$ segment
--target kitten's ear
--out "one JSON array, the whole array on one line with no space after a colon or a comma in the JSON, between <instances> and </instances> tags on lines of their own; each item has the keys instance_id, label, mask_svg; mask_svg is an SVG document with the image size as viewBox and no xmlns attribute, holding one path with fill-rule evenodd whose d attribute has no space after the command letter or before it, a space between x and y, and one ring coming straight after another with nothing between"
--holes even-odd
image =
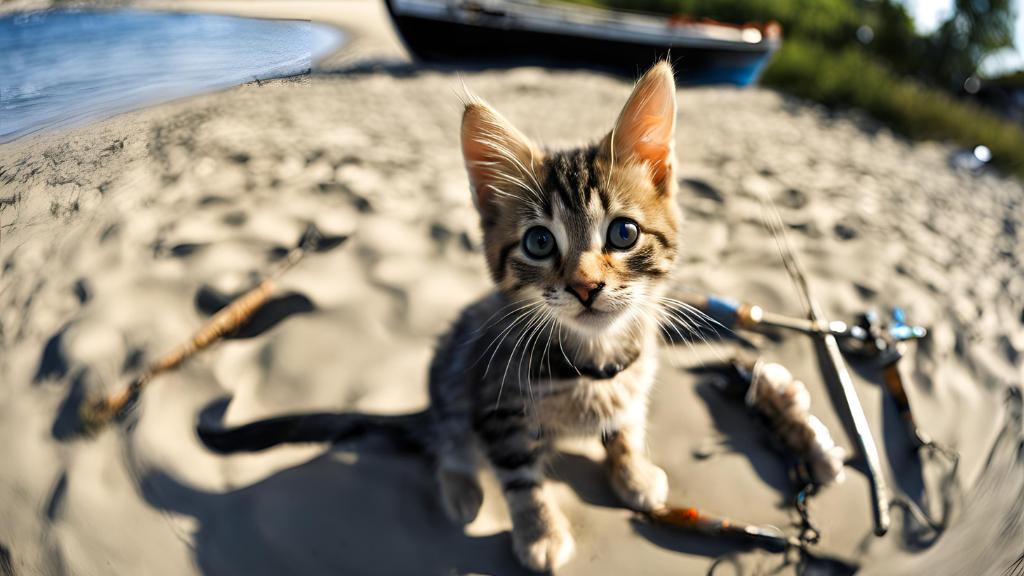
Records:
<instances>
[{"instance_id":1,"label":"kitten's ear","mask_svg":"<svg viewBox=\"0 0 1024 576\"><path fill-rule=\"evenodd\" d=\"M676 117L676 93L673 72L670 64L665 60L655 65L640 79L623 109L610 136L609 148L613 155L612 162L633 160L645 163L650 167L652 180L656 186L661 186L667 179L671 180L674 167L674 137Z\"/></svg>"},{"instance_id":2,"label":"kitten's ear","mask_svg":"<svg viewBox=\"0 0 1024 576\"><path fill-rule=\"evenodd\" d=\"M535 167L541 160L541 154L531 141L496 111L479 100L466 104L462 122L461 137L463 155L477 209L483 213L493 206L495 196L499 193L515 196L528 193L529 189L536 187Z\"/></svg>"}]
</instances>

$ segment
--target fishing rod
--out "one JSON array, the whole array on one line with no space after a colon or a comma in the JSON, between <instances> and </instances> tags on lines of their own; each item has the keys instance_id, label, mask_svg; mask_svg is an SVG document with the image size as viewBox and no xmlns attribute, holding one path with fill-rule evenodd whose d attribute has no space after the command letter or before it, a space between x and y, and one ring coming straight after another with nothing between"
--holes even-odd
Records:
<instances>
[{"instance_id":1,"label":"fishing rod","mask_svg":"<svg viewBox=\"0 0 1024 576\"><path fill-rule=\"evenodd\" d=\"M842 400L840 408L849 417L854 429L853 438L864 461L871 491L874 532L877 536L883 536L888 531L890 520L889 514L890 500L888 489L881 467L879 453L848 368L845 363L841 349L819 302L813 298L805 275L798 259L791 246L778 213L774 209L764 221L775 240L787 272L794 284L805 309L812 329L808 334L816 341L819 358L823 365L830 384L838 388Z\"/></svg>"}]
</instances>

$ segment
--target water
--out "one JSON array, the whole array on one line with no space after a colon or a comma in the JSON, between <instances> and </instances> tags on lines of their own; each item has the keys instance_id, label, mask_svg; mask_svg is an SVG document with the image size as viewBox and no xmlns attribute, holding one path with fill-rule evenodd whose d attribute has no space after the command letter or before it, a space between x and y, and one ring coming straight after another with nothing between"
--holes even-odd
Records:
<instances>
[{"instance_id":1,"label":"water","mask_svg":"<svg viewBox=\"0 0 1024 576\"><path fill-rule=\"evenodd\" d=\"M341 33L329 27L302 21L266 20L216 15L123 10L107 11L57 11L26 13L0 18L0 143L44 129L54 129L105 117L144 106L252 81L301 73L310 69L313 62L335 49L342 41Z\"/></svg>"}]
</instances>

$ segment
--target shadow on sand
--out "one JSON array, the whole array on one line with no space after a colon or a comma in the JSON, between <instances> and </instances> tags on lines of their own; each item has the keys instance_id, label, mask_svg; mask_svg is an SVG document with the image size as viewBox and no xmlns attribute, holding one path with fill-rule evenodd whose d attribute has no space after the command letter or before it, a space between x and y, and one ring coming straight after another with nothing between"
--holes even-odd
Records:
<instances>
[{"instance_id":1,"label":"shadow on sand","mask_svg":"<svg viewBox=\"0 0 1024 576\"><path fill-rule=\"evenodd\" d=\"M204 574L464 574L468 573L523 574L513 558L508 533L470 537L448 522L439 506L431 469L426 459L383 451L372 437L361 441L358 451L351 445L339 446L310 461L276 473L250 485L220 492L205 491L190 487L160 471L143 476L139 487L147 502L160 509L192 517L196 523L194 540L195 562ZM965 554L980 566L1005 566L1019 556L1020 506L1021 421L1020 392L1008 395L1009 417L971 499L974 505L940 544L912 559L921 566L963 565ZM633 528L638 535L665 549L717 559L712 574L742 566L750 549L722 541L650 526L637 518ZM601 464L585 456L565 452L555 459L551 476L570 485L588 505L619 506L606 483ZM854 568L831 559L804 556L796 570L802 574L849 574ZM996 539L980 549L963 548L978 529ZM930 569L912 573L939 573Z\"/></svg>"},{"instance_id":2,"label":"shadow on sand","mask_svg":"<svg viewBox=\"0 0 1024 576\"><path fill-rule=\"evenodd\" d=\"M195 563L204 574L433 574L527 574L514 559L509 532L472 537L449 521L441 508L429 459L403 450L389 436L372 433L340 444L312 460L278 472L252 484L219 492L197 489L161 471L151 472L140 478L140 491L147 502L158 509L193 518L196 526L193 535ZM549 476L552 482L566 482L587 505L622 508L607 482L604 464L574 452L561 452L553 457ZM633 519L634 533L665 549L713 559L752 549L748 546L650 525L639 516ZM224 406L215 404L204 411L203 418Z\"/></svg>"},{"instance_id":3,"label":"shadow on sand","mask_svg":"<svg viewBox=\"0 0 1024 576\"><path fill-rule=\"evenodd\" d=\"M310 461L279 472L253 484L218 493L194 489L159 471L141 478L141 491L147 502L160 509L193 517L197 526L193 537L195 565L206 575L249 574L466 574L470 573L523 574L515 562L508 533L477 537L468 536L448 521L440 507L429 467L424 460L406 455L364 452L352 453L334 449Z\"/></svg>"}]
</instances>

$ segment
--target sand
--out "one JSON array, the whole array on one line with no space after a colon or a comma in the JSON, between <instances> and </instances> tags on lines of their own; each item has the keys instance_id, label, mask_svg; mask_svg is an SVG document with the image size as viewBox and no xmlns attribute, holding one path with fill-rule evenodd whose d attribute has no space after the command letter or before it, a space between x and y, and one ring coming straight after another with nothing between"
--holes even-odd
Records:
<instances>
[{"instance_id":1,"label":"sand","mask_svg":"<svg viewBox=\"0 0 1024 576\"><path fill-rule=\"evenodd\" d=\"M0 147L0 574L520 574L510 548L508 517L494 480L488 478L485 508L465 534L446 522L427 463L370 442L335 446L293 446L226 458L206 451L193 432L199 413L213 401L230 396L227 419L232 424L294 411L339 410L398 413L424 407L426 370L434 340L460 308L488 289L477 227L458 150L459 88L463 80L532 136L555 146L595 139L610 125L630 89L629 81L591 72L525 68L461 71L413 65L393 33L381 5L365 0L332 2L191 2L175 6L260 16L312 18L344 27L351 42L307 77L252 84L131 113L63 132L34 135ZM949 168L950 146L908 142L855 113L831 112L769 90L714 87L679 90L678 150L686 240L674 282L678 288L726 294L798 315L800 306L761 222L760 193L773 196L827 313L845 321L867 308L900 305L932 334L905 362L920 427L962 454L950 529L932 545L908 531L898 509L889 537L872 537L867 482L858 470L812 499L811 512L824 534L814 553L874 573L1002 573L1024 550L1024 464L1020 460L1019 386L1024 374L1024 293L1021 184L994 173L972 175ZM666 347L652 404L650 450L669 475L673 502L797 531L785 464L741 405L721 395L701 368L735 344ZM577 534L578 554L561 574L762 573L800 571L782 557L647 526L617 504L601 473L599 445L567 444L551 470L553 487ZM250 287L295 243L309 223L346 242L306 259L282 279L282 292L260 322L151 385L133 423L87 440L66 437L72 402L83 394L112 389L198 328L217 303ZM939 515L943 460L917 460L876 371L859 365L854 374L891 486ZM843 446L852 449L821 378L809 339L762 340L763 355L786 365L811 388L813 410ZM839 564L815 562L812 567L835 572Z\"/></svg>"}]
</instances>

